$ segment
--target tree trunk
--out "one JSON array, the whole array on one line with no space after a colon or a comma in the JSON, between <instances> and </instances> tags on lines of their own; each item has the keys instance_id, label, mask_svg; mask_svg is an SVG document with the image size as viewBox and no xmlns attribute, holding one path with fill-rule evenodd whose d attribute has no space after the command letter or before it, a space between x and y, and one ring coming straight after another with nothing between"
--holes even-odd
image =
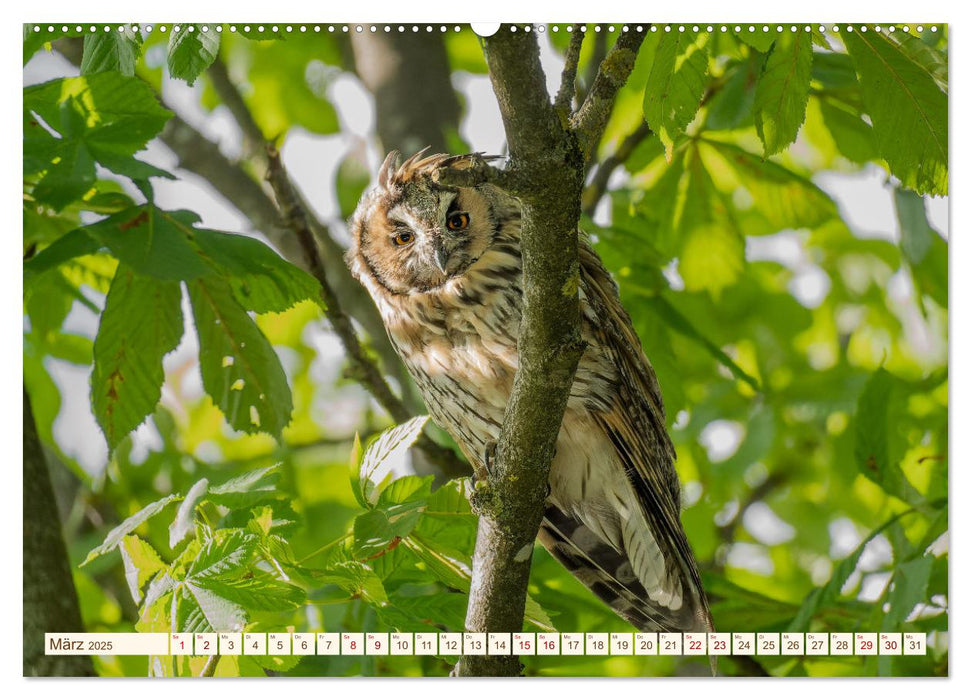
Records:
<instances>
[{"instance_id":1,"label":"tree trunk","mask_svg":"<svg viewBox=\"0 0 971 700\"><path fill-rule=\"evenodd\" d=\"M439 33L431 35L423 31L419 33L405 32L371 32L354 33L351 38L356 72L364 84L375 97L377 133L384 151L397 150L407 156L427 146L434 152L449 152L447 135L458 128L460 106L450 80L450 69L444 43Z\"/></svg>"},{"instance_id":2,"label":"tree trunk","mask_svg":"<svg viewBox=\"0 0 971 700\"><path fill-rule=\"evenodd\" d=\"M66 548L62 535L59 515L47 463L39 437L28 394L24 388L23 397L23 675L28 676L95 676L91 658L87 656L44 656L44 633L49 632L83 632L83 624Z\"/></svg>"}]
</instances>

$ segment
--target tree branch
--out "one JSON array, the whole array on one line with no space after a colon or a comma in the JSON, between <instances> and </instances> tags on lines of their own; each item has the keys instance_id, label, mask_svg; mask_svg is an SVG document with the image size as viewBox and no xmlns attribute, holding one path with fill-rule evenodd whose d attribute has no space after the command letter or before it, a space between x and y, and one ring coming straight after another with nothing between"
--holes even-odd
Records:
<instances>
[{"instance_id":1,"label":"tree branch","mask_svg":"<svg viewBox=\"0 0 971 700\"><path fill-rule=\"evenodd\" d=\"M577 92L577 71L584 35L581 25L573 25L573 32L565 56L565 61L561 76L560 86L553 106L559 111L568 114L572 114L572 102Z\"/></svg>"},{"instance_id":2,"label":"tree branch","mask_svg":"<svg viewBox=\"0 0 971 700\"><path fill-rule=\"evenodd\" d=\"M512 32L506 26L486 41L486 56L494 91L499 103L510 152L510 169L520 181L531 185L517 190L522 204L523 311L518 345L519 365L486 485L477 502L480 517L473 561L473 574L465 629L476 632L521 631L533 546L544 512L550 466L572 382L583 348L580 332L578 289L579 269L577 227L584 164L574 135L565 129L549 98L534 33ZM463 657L453 673L460 675L519 675L518 657Z\"/></svg>"},{"instance_id":3,"label":"tree branch","mask_svg":"<svg viewBox=\"0 0 971 700\"><path fill-rule=\"evenodd\" d=\"M630 30L621 33L617 41L600 64L597 74L584 101L572 119L571 124L577 135L582 152L587 160L596 149L611 113L616 95L627 79L633 69L637 55L646 33Z\"/></svg>"},{"instance_id":4,"label":"tree branch","mask_svg":"<svg viewBox=\"0 0 971 700\"><path fill-rule=\"evenodd\" d=\"M610 178L614 171L628 159L636 148L653 133L647 122L642 122L637 129L627 136L618 146L615 152L602 161L597 169L591 182L585 189L582 196L582 205L583 213L592 217L596 208L606 191Z\"/></svg>"},{"instance_id":5,"label":"tree branch","mask_svg":"<svg viewBox=\"0 0 971 700\"><path fill-rule=\"evenodd\" d=\"M319 239L284 167L278 150L271 144L267 144L267 159L268 167L266 177L275 194L283 222L295 236L302 249L307 268L320 284L322 300L326 309L326 314L355 369L356 377L368 390L397 423L403 423L414 414L393 392L376 365L368 355L356 334L350 318L344 311L329 281L317 243ZM465 473L455 455L449 450L436 444L425 435L415 443L418 448L446 474Z\"/></svg>"},{"instance_id":6,"label":"tree branch","mask_svg":"<svg viewBox=\"0 0 971 700\"><path fill-rule=\"evenodd\" d=\"M256 122L243 97L230 77L226 65L218 54L208 69L206 73L215 91L229 111L240 128L243 136L243 149L244 157L265 165L266 161L266 153L264 146L266 139L262 130Z\"/></svg>"}]
</instances>

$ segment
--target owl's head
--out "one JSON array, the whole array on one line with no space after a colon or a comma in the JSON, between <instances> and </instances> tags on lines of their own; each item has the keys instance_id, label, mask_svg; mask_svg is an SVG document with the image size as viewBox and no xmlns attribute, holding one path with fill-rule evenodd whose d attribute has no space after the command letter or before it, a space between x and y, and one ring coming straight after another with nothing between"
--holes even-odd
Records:
<instances>
[{"instance_id":1,"label":"owl's head","mask_svg":"<svg viewBox=\"0 0 971 700\"><path fill-rule=\"evenodd\" d=\"M371 281L393 295L428 292L465 273L493 243L508 209L515 204L513 199L497 188L487 184L471 188L450 187L434 181L432 175L439 168L464 168L478 155L451 156L443 154L426 156L423 150L400 164L398 152L392 151L385 160L379 172L376 188L364 195L350 221L352 243L346 258L353 275L361 281Z\"/></svg>"}]
</instances>

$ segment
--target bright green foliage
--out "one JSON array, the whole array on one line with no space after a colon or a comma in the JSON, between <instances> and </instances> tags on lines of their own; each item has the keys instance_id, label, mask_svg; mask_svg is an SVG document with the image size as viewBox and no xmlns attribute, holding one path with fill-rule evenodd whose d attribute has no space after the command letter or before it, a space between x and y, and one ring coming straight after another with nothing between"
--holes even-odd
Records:
<instances>
[{"instance_id":1,"label":"bright green foliage","mask_svg":"<svg viewBox=\"0 0 971 700\"><path fill-rule=\"evenodd\" d=\"M94 369L91 376L92 407L111 449L115 448L121 439L141 424L154 409L159 400L164 376L162 362L164 355L175 349L183 335L181 291L177 282L155 280L138 274L125 265L119 265L106 300L97 337L94 344ZM141 317L142 321L132 326L131 319Z\"/></svg>"},{"instance_id":2,"label":"bright green foliage","mask_svg":"<svg viewBox=\"0 0 971 700\"><path fill-rule=\"evenodd\" d=\"M277 356L263 334L235 298L229 285L219 277L191 280L187 285L199 338L201 371L205 389L222 411L231 426L245 432L264 431L278 437L290 418L292 402L286 376Z\"/></svg>"},{"instance_id":3,"label":"bright green foliage","mask_svg":"<svg viewBox=\"0 0 971 700\"><path fill-rule=\"evenodd\" d=\"M191 86L201 73L212 64L218 54L220 38L213 25L206 25L206 30L200 25L180 25L172 31L169 38L168 53L168 69L173 77L186 80Z\"/></svg>"},{"instance_id":4,"label":"bright green foliage","mask_svg":"<svg viewBox=\"0 0 971 700\"><path fill-rule=\"evenodd\" d=\"M141 51L142 35L123 27L121 31L116 30L102 33L89 34L84 37L84 49L81 70L83 75L108 71L115 71L127 76L134 76L136 63Z\"/></svg>"},{"instance_id":5,"label":"bright green foliage","mask_svg":"<svg viewBox=\"0 0 971 700\"><path fill-rule=\"evenodd\" d=\"M810 35L803 32L785 32L777 39L768 55L755 92L754 112L756 129L763 143L766 156L776 154L795 141L798 131L804 120L809 91L813 52Z\"/></svg>"},{"instance_id":6,"label":"bright green foliage","mask_svg":"<svg viewBox=\"0 0 971 700\"><path fill-rule=\"evenodd\" d=\"M858 402L856 416L856 442L855 455L858 467L863 475L877 483L887 492L912 504L920 500L920 496L913 488L899 468L908 443L905 432L907 428L907 413L904 406L904 397L911 393L905 384L881 368L868 380Z\"/></svg>"},{"instance_id":7,"label":"bright green foliage","mask_svg":"<svg viewBox=\"0 0 971 700\"><path fill-rule=\"evenodd\" d=\"M60 79L24 89L24 177L35 181L30 193L33 198L58 210L85 194L95 184L95 162L119 174L142 179L167 173L132 157L143 149L149 140L158 134L171 113L161 107L149 87L140 80L113 72L107 72L73 78ZM44 124L57 134L52 134Z\"/></svg>"},{"instance_id":8,"label":"bright green foliage","mask_svg":"<svg viewBox=\"0 0 971 700\"><path fill-rule=\"evenodd\" d=\"M596 151L600 164L646 119L652 130L614 172L596 213L580 223L611 273L661 386L684 495L682 518L720 631L913 631L930 633L928 656L720 658L719 673L788 676L948 675L949 580L948 575L948 231L938 230L929 193L947 194L947 32L821 34L757 24L754 32L649 32ZM337 239L368 180L375 142L339 119L331 101L335 81L356 82L349 36L252 26L223 32L136 35L24 29L25 61L49 40L84 35L84 74L32 86L24 88L24 378L57 487L74 514L63 522L77 589L87 629L111 631L462 631L477 528L469 480L436 480L411 448L421 433L440 442L444 434L424 415L389 426L322 332L319 284L258 238L205 228L210 212L163 209L160 172L135 158L171 118L157 98L171 87L163 63L188 80L200 78L199 106L210 111L222 103L204 73L218 52L258 126L288 154L294 138L345 143L319 172L336 176L333 204L293 169L291 176ZM535 549L524 624L526 630L633 631L539 546ZM215 675L447 675L454 657L270 656L221 657ZM526 675L674 675L708 671L706 662L692 657L532 657L522 657ZM91 372L92 410L112 449L106 461L91 467L63 432L78 410L64 371ZM900 231L857 230L840 185L875 167L886 169L894 210L874 212L873 222L896 220ZM485 72L481 40L464 28L441 39L467 119L478 119L465 72ZM199 675L205 657L97 657L101 675ZM580 57L579 92L590 85L596 53L616 41L619 32L586 35ZM244 151L235 174L260 180L262 164ZM201 351L167 355L186 335ZM548 31L554 51L563 52L570 34ZM729 431L734 441L716 450L712 435Z\"/></svg>"},{"instance_id":9,"label":"bright green foliage","mask_svg":"<svg viewBox=\"0 0 971 700\"><path fill-rule=\"evenodd\" d=\"M223 276L228 279L235 297L243 307L257 313L282 312L291 308L300 301L310 299L322 307L319 283L307 273L289 264L267 246L253 238L197 228L193 228L185 233L198 245L198 254Z\"/></svg>"},{"instance_id":10,"label":"bright green foliage","mask_svg":"<svg viewBox=\"0 0 971 700\"><path fill-rule=\"evenodd\" d=\"M892 172L908 187L922 194L946 194L948 189L948 122L947 95L922 65L914 60L913 55L884 34L847 32L842 37L859 73L865 107L871 118L879 152L888 163Z\"/></svg>"},{"instance_id":11,"label":"bright green foliage","mask_svg":"<svg viewBox=\"0 0 971 700\"><path fill-rule=\"evenodd\" d=\"M671 32L664 35L659 42L645 90L643 107L645 120L659 136L670 160L674 142L683 133L696 114L706 85L708 68L707 35L687 32Z\"/></svg>"}]
</instances>

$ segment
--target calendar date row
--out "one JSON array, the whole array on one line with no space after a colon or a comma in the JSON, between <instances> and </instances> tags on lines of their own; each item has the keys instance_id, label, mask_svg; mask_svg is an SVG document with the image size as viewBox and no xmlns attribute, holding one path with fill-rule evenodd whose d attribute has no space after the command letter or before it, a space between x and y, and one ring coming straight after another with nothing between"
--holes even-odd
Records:
<instances>
[{"instance_id":1,"label":"calendar date row","mask_svg":"<svg viewBox=\"0 0 971 700\"><path fill-rule=\"evenodd\" d=\"M521 656L567 655L588 656L703 656L707 655L806 656L923 655L927 653L927 638L925 633L803 633L781 632L731 633L437 633L431 632L305 633L174 633L46 634L45 649L48 655L277 655L406 656L516 655Z\"/></svg>"}]
</instances>

